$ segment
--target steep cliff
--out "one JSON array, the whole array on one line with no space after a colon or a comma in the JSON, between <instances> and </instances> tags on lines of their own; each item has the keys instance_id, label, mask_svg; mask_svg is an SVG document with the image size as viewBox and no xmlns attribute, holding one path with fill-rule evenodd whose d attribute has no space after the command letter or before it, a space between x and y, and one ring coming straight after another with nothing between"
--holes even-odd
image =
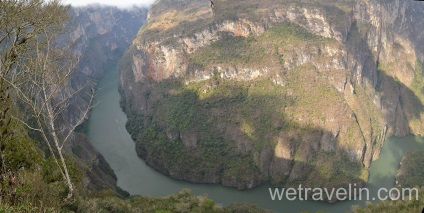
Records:
<instances>
[{"instance_id":1,"label":"steep cliff","mask_svg":"<svg viewBox=\"0 0 424 213\"><path fill-rule=\"evenodd\" d=\"M72 8L71 13L72 20L69 24L69 28L71 29L71 33L64 35L74 43L75 52L82 58L79 64L80 72L92 78L100 78L102 74L108 67L112 63L116 63L124 52L132 42L138 30L146 18L147 13L147 9L135 7L125 10L114 7L100 6L92 6L88 7L82 7Z\"/></svg>"},{"instance_id":2,"label":"steep cliff","mask_svg":"<svg viewBox=\"0 0 424 213\"><path fill-rule=\"evenodd\" d=\"M123 106L130 117L127 128L137 142L137 152L149 165L170 176L195 182L217 183L242 189L251 188L268 181L276 185L292 185L338 187L352 183L363 184L368 178L367 170L372 160L377 158L385 138L390 135L423 134L423 75L421 65L423 59L422 32L416 29L423 23L418 13L424 6L415 2L397 0L389 1L340 1L336 0L316 1L237 1L215 0L212 5L210 0L182 0L178 1L160 0L149 8L148 21L141 29L120 63Z\"/></svg>"},{"instance_id":3,"label":"steep cliff","mask_svg":"<svg viewBox=\"0 0 424 213\"><path fill-rule=\"evenodd\" d=\"M133 9L122 10L115 7L101 6L92 6L88 7L71 8L70 13L71 21L68 25L69 33L63 35L62 38L65 42L72 42L75 53L79 58L78 66L71 78L71 83L64 90L71 94L78 90L79 87L85 86L84 90L76 96L74 101L62 115L64 121L73 123L82 111L87 105L85 94L90 92L91 89L90 84L95 84L103 76L104 72L108 71L115 67L124 52L130 45L138 30L142 26L147 14L147 9L134 7ZM113 171L101 154L96 151L92 146L85 135L86 127L86 122L78 128L71 142L67 147L68 154L74 158L78 164L80 169L85 173L83 182L88 189L93 189L116 188L116 177Z\"/></svg>"}]
</instances>

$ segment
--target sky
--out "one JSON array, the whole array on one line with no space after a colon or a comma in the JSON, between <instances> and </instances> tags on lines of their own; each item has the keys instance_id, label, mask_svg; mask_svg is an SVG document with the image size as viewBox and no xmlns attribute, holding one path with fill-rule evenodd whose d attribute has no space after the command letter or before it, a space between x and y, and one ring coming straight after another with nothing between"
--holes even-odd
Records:
<instances>
[{"instance_id":1,"label":"sky","mask_svg":"<svg viewBox=\"0 0 424 213\"><path fill-rule=\"evenodd\" d=\"M92 4L97 4L108 5L117 6L122 8L129 7L135 5L149 5L155 1L156 0L64 0L63 2L66 4L70 4L73 6L84 6Z\"/></svg>"}]
</instances>

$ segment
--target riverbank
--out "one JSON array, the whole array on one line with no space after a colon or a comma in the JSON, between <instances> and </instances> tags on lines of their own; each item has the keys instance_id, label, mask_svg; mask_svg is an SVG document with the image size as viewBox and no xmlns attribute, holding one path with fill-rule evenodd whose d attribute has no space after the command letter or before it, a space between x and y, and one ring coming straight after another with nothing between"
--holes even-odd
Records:
<instances>
[{"instance_id":1,"label":"riverbank","mask_svg":"<svg viewBox=\"0 0 424 213\"><path fill-rule=\"evenodd\" d=\"M263 185L254 189L242 191L213 184L194 184L182 181L178 181L163 175L145 164L137 155L135 149L135 144L125 129L127 118L121 109L119 104L120 96L118 92L118 71L114 69L107 72L99 84L99 93L96 98L97 105L93 110L88 125L88 137L93 145L105 158L115 172L118 179L118 186L127 191L132 195L165 196L176 193L186 187L196 194L206 194L218 203L225 205L234 202L243 202L256 204L261 207L279 212L296 212L307 211L314 212L320 210L328 212L343 212L350 211L353 205L365 205L365 201L355 201L339 202L332 204L321 202L290 200L272 201L269 192L269 185ZM370 190L371 197L380 187L390 188L394 186L394 180L396 172L399 167L399 163L403 155L410 150L424 149L424 143L418 141L417 137L406 137L404 138L391 138L386 141L379 159L373 162L370 168L370 177L367 186Z\"/></svg>"}]
</instances>

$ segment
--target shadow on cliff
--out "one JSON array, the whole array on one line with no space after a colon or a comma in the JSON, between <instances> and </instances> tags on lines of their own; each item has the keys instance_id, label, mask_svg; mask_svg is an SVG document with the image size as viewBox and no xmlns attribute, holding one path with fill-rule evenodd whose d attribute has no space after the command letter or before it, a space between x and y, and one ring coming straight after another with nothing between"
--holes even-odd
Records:
<instances>
[{"instance_id":1,"label":"shadow on cliff","mask_svg":"<svg viewBox=\"0 0 424 213\"><path fill-rule=\"evenodd\" d=\"M277 92L267 90L267 85L258 85L255 89L241 83L227 84L218 80L210 80L206 84L194 85L186 85L170 79L157 82L150 80L140 84L139 94L134 101L127 100L127 111L139 112L137 116L130 116L127 126L128 131L137 142L137 153L151 166L161 172L174 178L203 183L217 183L242 189L251 188L268 181L278 186L284 186L301 184L306 187L339 187L354 183L361 187L366 176L361 162L357 159L352 159L352 154L338 147L338 137L328 139L334 146L329 149L322 146L324 136L333 134L324 129L298 123L291 120L282 108L293 105L294 99ZM424 109L422 102L409 88L383 72L377 72L377 65L368 46L354 24L347 41L349 57L362 64L349 63L349 70L353 70L357 67L363 67L362 72L363 80L370 82L381 95L383 104L394 102L400 106L394 106L393 116L398 122L389 123L390 128L399 129L399 133L409 131L408 122L418 118ZM352 82L353 86L361 86L356 83ZM407 122L401 122L402 117ZM135 108L142 105L141 109Z\"/></svg>"},{"instance_id":2,"label":"shadow on cliff","mask_svg":"<svg viewBox=\"0 0 424 213\"><path fill-rule=\"evenodd\" d=\"M352 154L338 147L338 137L327 140L334 145L329 149L321 146L324 135L332 135L332 133L320 128L303 125L288 119L283 109L293 105L295 100L278 92L275 85L262 82L244 83L212 79L205 83L188 86L174 80L152 81L145 88L155 88L152 92L139 91L148 105L142 115L128 117L127 129L135 141L138 155L159 172L177 179L200 183L217 183L241 189L247 189L269 182L276 186L297 186L301 183L303 187L345 187L355 184L359 187L364 185L363 166L359 159L352 159Z\"/></svg>"},{"instance_id":3,"label":"shadow on cliff","mask_svg":"<svg viewBox=\"0 0 424 213\"><path fill-rule=\"evenodd\" d=\"M348 64L348 68L352 74L351 79L354 79L354 70L358 67L362 67L361 74L363 78L361 84L369 82L380 95L382 107L387 110L386 118L389 127L395 136L405 136L411 134L410 125L412 121L416 120L415 122L421 123L421 115L424 111L424 107L423 103L417 95L407 86L398 80L396 77L390 76L383 70L379 70L379 59L375 60L373 54L364 38L364 35L359 32L356 21L354 22L347 38L346 45L348 49L348 58L349 62L357 62ZM424 93L424 84L420 90L423 95ZM350 82L355 86L362 86L354 82ZM377 54L382 51L379 47L377 50ZM357 63L361 61L361 65ZM407 72L406 70L399 72Z\"/></svg>"},{"instance_id":4,"label":"shadow on cliff","mask_svg":"<svg viewBox=\"0 0 424 213\"><path fill-rule=\"evenodd\" d=\"M401 136L405 136L409 134L411 130L410 127L410 123L414 121L420 123L416 125L421 125L421 114L424 113L424 106L422 102L418 96L409 88L404 84L393 77L388 75L382 71L378 71L378 83L376 89L380 92L383 105L389 105L395 103L397 106L391 105L391 107L395 107L394 115L390 115L395 119L392 128L395 128L395 134ZM419 132L415 132L415 134L423 134Z\"/></svg>"},{"instance_id":5,"label":"shadow on cliff","mask_svg":"<svg viewBox=\"0 0 424 213\"><path fill-rule=\"evenodd\" d=\"M349 70L353 70L359 66L363 68L361 70L363 78L361 83L368 81L374 88L380 96L381 108L386 111L386 118L388 127L395 136L406 136L411 134L411 124L415 125L415 129L420 128L421 122L421 114L424 113L424 107L423 103L417 95L407 86L394 77L389 75L383 70L379 70L379 60L375 61L372 52L363 36L359 31L355 22L353 24L348 36L346 43L348 49L349 61L363 62L360 64L354 63L348 64ZM394 185L395 179L394 175L387 171L386 173L380 174L374 177L379 182L387 183L392 182ZM392 159L400 159L402 156L398 149L392 149L387 155L391 155ZM390 168L399 168L399 162L394 160L392 161L386 162ZM419 91L424 95L424 87ZM403 145L399 143L395 143L399 148ZM355 85L355 82L350 82L356 87L362 85ZM352 75L350 79L355 79Z\"/></svg>"}]
</instances>

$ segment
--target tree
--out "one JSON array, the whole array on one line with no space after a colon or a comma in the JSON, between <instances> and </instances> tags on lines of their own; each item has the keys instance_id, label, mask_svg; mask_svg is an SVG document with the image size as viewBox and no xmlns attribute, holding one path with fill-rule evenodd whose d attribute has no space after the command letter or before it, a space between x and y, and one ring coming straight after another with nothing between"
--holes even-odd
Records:
<instances>
[{"instance_id":1,"label":"tree","mask_svg":"<svg viewBox=\"0 0 424 213\"><path fill-rule=\"evenodd\" d=\"M65 45L60 39L60 34L64 32L64 26L67 20L68 8L61 5L60 1L26 0L10 0L6 1L0 0L0 14L1 22L0 47L1 53L0 84L7 94L7 97L13 96L19 103L24 105L30 116L10 115L15 119L23 123L28 129L38 132L48 148L69 189L68 198L72 197L74 188L64 154L66 144L71 138L76 127L83 122L92 106L94 94L93 88L86 90L88 84L72 89L70 78L78 63L78 59L73 52L70 45ZM75 119L66 119L64 116L71 106L77 111Z\"/></svg>"},{"instance_id":2,"label":"tree","mask_svg":"<svg viewBox=\"0 0 424 213\"><path fill-rule=\"evenodd\" d=\"M57 0L47 2L47 3L42 0L0 0L0 57L1 61L0 66L0 81L2 88L10 89L10 87L5 84L5 79L12 82L16 82L24 76L18 72L14 72L17 70L16 63L22 60L26 57L30 56L31 50L28 46L35 37L40 34L48 28L59 30L67 20L67 7L63 7Z\"/></svg>"},{"instance_id":3,"label":"tree","mask_svg":"<svg viewBox=\"0 0 424 213\"><path fill-rule=\"evenodd\" d=\"M0 181L3 182L8 171L4 159L5 144L12 139L14 135L10 128L12 107L13 101L11 95L12 90L10 83L16 83L24 77L18 73L16 64L29 52L28 44L43 26L56 25L63 21L54 17L60 14L47 13L47 7L56 7L57 3L52 2L48 5L43 4L43 1L37 0L22 1L12 0L0 0L0 175Z\"/></svg>"}]
</instances>

